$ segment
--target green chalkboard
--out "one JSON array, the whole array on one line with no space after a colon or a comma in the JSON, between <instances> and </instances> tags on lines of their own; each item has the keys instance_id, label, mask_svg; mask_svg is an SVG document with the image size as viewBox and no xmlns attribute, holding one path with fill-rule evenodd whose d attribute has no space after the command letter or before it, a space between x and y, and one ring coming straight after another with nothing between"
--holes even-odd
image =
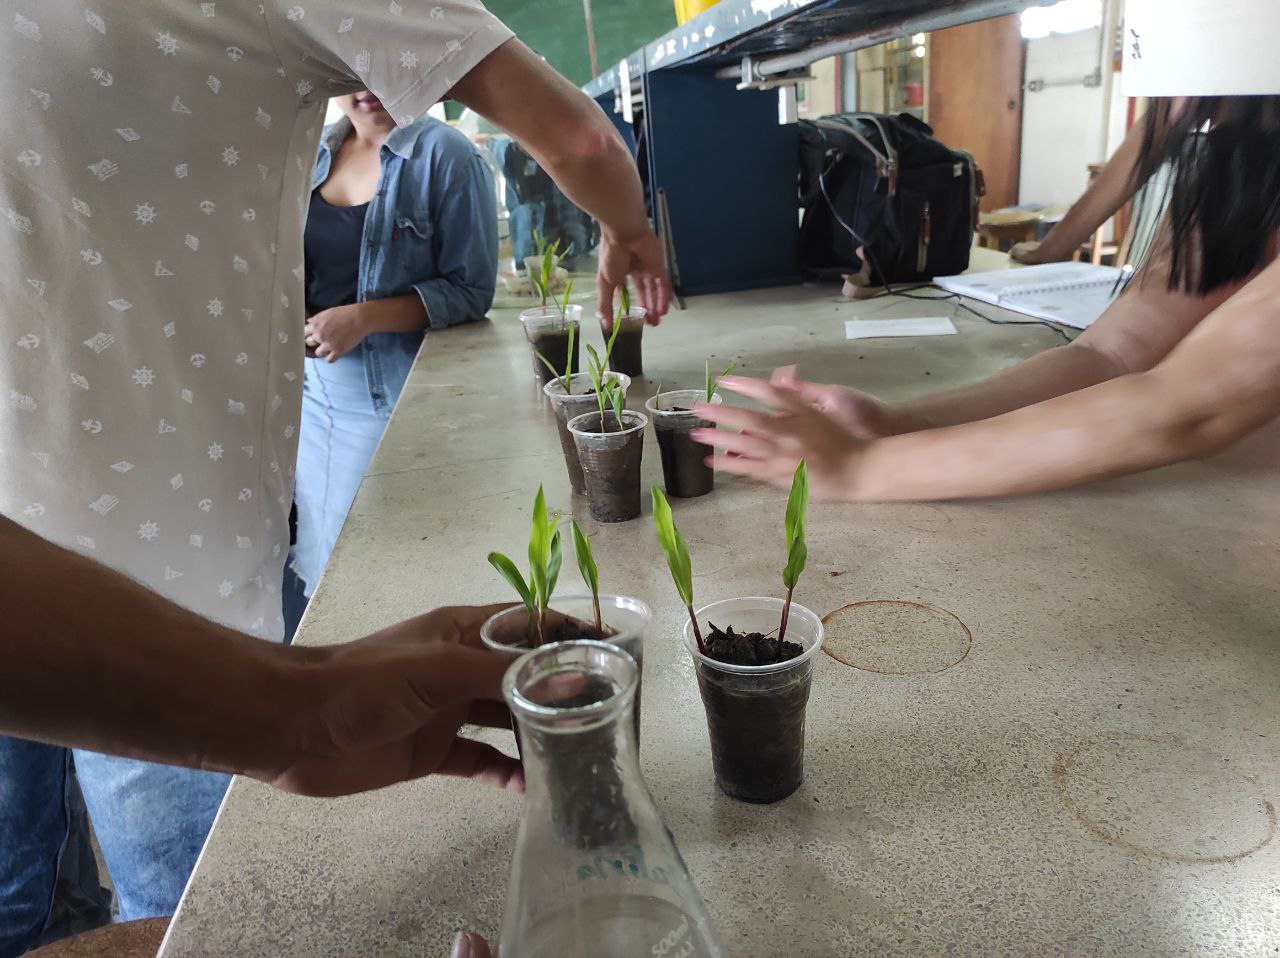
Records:
<instances>
[{"instance_id":1,"label":"green chalkboard","mask_svg":"<svg viewBox=\"0 0 1280 958\"><path fill-rule=\"evenodd\" d=\"M485 5L506 23L522 40L574 83L580 85L592 79L582 0L490 0ZM646 43L676 27L673 0L591 0L599 69L603 71Z\"/></svg>"}]
</instances>

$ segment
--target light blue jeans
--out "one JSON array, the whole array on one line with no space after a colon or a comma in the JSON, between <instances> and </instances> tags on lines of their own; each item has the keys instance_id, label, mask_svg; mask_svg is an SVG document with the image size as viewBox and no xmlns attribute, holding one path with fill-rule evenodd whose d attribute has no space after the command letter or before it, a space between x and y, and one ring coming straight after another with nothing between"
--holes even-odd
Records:
<instances>
[{"instance_id":1,"label":"light blue jeans","mask_svg":"<svg viewBox=\"0 0 1280 958\"><path fill-rule=\"evenodd\" d=\"M294 497L298 512L297 542L292 551L292 569L303 581L306 595L310 597L333 549L360 484L385 429L388 416L375 409L361 352L357 348L334 363L308 358L306 362Z\"/></svg>"},{"instance_id":2,"label":"light blue jeans","mask_svg":"<svg viewBox=\"0 0 1280 958\"><path fill-rule=\"evenodd\" d=\"M74 754L79 784L115 887L121 920L172 915L176 908L230 780L226 775L166 767L77 750ZM59 865L69 842L76 843L83 867L79 874L61 877L79 881L84 898L92 900L98 891L87 841L77 827L74 802L68 794L69 750L0 735L0 958L19 955L42 939L52 910Z\"/></svg>"}]
</instances>

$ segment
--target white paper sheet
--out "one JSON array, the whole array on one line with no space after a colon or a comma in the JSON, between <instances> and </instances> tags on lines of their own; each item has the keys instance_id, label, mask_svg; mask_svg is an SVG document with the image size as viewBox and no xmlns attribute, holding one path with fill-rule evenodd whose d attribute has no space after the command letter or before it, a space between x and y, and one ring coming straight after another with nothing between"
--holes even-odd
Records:
<instances>
[{"instance_id":1,"label":"white paper sheet","mask_svg":"<svg viewBox=\"0 0 1280 958\"><path fill-rule=\"evenodd\" d=\"M846 320L845 325L846 338L850 340L873 338L933 336L938 335L954 335L958 331L949 317L919 317L898 319L866 319Z\"/></svg>"},{"instance_id":2,"label":"white paper sheet","mask_svg":"<svg viewBox=\"0 0 1280 958\"><path fill-rule=\"evenodd\" d=\"M1238 95L1280 93L1280 58L1275 45L1280 29L1280 0L1126 0L1122 81L1125 96Z\"/></svg>"}]
</instances>

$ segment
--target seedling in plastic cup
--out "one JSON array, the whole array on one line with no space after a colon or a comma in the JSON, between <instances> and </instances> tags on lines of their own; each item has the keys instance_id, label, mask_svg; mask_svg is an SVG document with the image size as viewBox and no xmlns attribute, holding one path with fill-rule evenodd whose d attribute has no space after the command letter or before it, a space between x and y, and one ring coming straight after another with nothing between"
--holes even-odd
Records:
<instances>
[{"instance_id":1,"label":"seedling in plastic cup","mask_svg":"<svg viewBox=\"0 0 1280 958\"><path fill-rule=\"evenodd\" d=\"M558 529L559 517L550 517L547 512L544 491L540 485L535 499L528 553L530 568L528 582L524 579L513 561L503 553L491 552L487 560L517 592L528 610L531 630L538 646L544 644L547 609L557 581L562 562L561 536Z\"/></svg>"}]
</instances>

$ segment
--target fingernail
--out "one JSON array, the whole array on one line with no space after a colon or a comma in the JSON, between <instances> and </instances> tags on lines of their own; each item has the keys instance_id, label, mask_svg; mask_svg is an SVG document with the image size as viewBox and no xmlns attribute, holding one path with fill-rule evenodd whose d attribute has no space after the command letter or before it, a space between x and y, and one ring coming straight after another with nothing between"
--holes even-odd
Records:
<instances>
[{"instance_id":1,"label":"fingernail","mask_svg":"<svg viewBox=\"0 0 1280 958\"><path fill-rule=\"evenodd\" d=\"M471 943L468 936L463 932L459 932L454 943L450 958L471 958L472 952Z\"/></svg>"}]
</instances>

